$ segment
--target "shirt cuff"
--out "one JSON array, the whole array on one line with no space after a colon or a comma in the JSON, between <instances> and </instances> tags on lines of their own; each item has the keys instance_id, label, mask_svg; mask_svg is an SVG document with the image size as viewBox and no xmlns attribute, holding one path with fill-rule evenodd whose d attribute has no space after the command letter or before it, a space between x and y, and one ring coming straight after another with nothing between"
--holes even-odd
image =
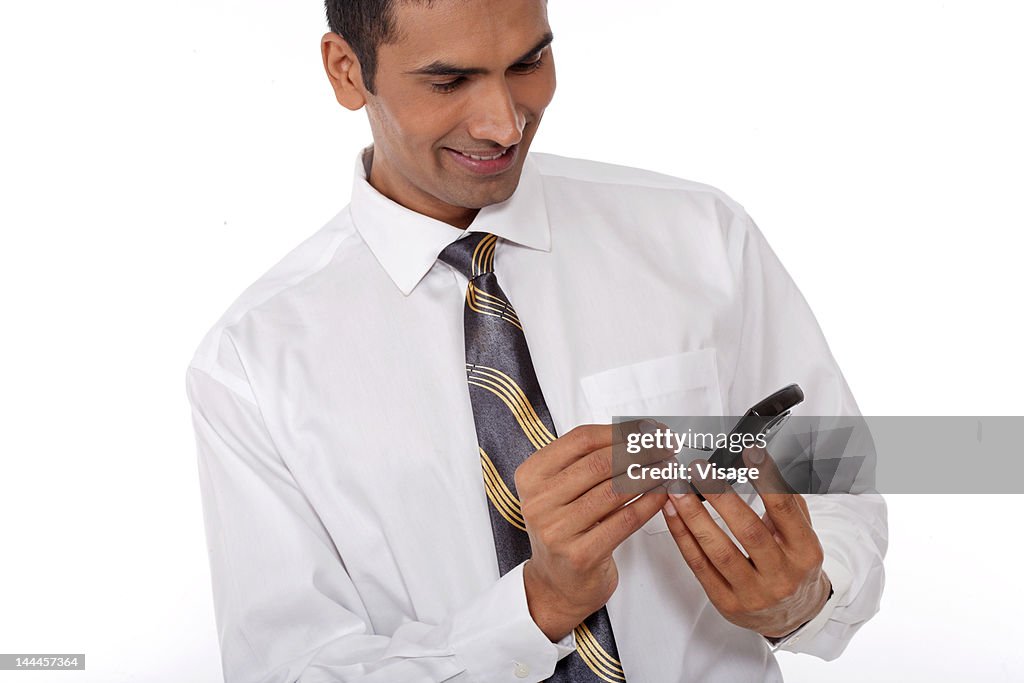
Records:
<instances>
[{"instance_id":1,"label":"shirt cuff","mask_svg":"<svg viewBox=\"0 0 1024 683\"><path fill-rule=\"evenodd\" d=\"M459 621L453 631L452 643L455 652L473 681L520 683L539 682L551 677L558 660L575 650L575 636L571 633L554 644L535 623L529 611L522 572L524 562L506 573L465 612L474 616Z\"/></svg>"},{"instance_id":2,"label":"shirt cuff","mask_svg":"<svg viewBox=\"0 0 1024 683\"><path fill-rule=\"evenodd\" d=\"M577 647L575 636L575 629L557 643L554 643L558 651L558 661L575 651Z\"/></svg>"},{"instance_id":3,"label":"shirt cuff","mask_svg":"<svg viewBox=\"0 0 1024 683\"><path fill-rule=\"evenodd\" d=\"M852 583L852 577L848 569L838 561L826 556L823 562L822 569L831 582L832 588L832 593L821 610L816 616L793 632L780 639L770 639L766 637L773 651L794 645L800 641L810 639L820 632L831 617L839 603L847 594Z\"/></svg>"}]
</instances>

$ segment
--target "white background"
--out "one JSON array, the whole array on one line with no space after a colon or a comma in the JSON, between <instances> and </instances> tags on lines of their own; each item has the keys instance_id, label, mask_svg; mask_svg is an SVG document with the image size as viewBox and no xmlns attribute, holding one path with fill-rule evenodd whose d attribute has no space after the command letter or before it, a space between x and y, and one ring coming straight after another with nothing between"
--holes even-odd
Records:
<instances>
[{"instance_id":1,"label":"white background","mask_svg":"<svg viewBox=\"0 0 1024 683\"><path fill-rule=\"evenodd\" d=\"M318 45L325 26L319 1L195 0L173 2L6 2L0 13L0 235L3 469L0 479L0 652L86 652L89 669L81 673L0 673L0 681L203 683L220 679L193 438L184 388L185 367L201 337L241 290L347 203L353 154L370 139L365 117L339 108L323 76ZM1024 90L1021 85L1023 11L1012 1L715 2L551 0L550 9L560 86L533 148L654 169L718 186L747 207L809 300L865 414L1022 414L1021 291ZM1023 497L891 496L888 583L881 611L835 663L781 654L789 681L1018 681L1023 675L1019 530Z\"/></svg>"}]
</instances>

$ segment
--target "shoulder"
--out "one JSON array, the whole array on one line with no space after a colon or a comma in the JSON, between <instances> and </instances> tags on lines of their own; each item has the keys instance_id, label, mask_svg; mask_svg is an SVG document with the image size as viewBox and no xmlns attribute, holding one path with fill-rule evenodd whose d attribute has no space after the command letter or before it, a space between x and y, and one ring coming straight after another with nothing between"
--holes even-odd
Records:
<instances>
[{"instance_id":1,"label":"shoulder","mask_svg":"<svg viewBox=\"0 0 1024 683\"><path fill-rule=\"evenodd\" d=\"M534 163L541 177L550 212L553 207L559 207L564 215L577 216L584 212L607 216L610 229L634 232L636 224L643 224L649 238L668 240L663 246L668 249L681 235L698 241L707 249L717 245L732 256L757 228L744 207L725 192L712 185L639 168L543 153L532 153Z\"/></svg>"},{"instance_id":2,"label":"shoulder","mask_svg":"<svg viewBox=\"0 0 1024 683\"><path fill-rule=\"evenodd\" d=\"M237 364L230 336L231 329L247 318L267 307L282 305L282 298L301 298L305 293L304 285L322 271L336 258L343 257L346 250L359 242L347 206L314 233L305 239L242 291L204 336L195 351L189 365L189 370L200 370L226 383L225 369ZM237 366L229 374L242 371Z\"/></svg>"},{"instance_id":3,"label":"shoulder","mask_svg":"<svg viewBox=\"0 0 1024 683\"><path fill-rule=\"evenodd\" d=\"M546 183L555 184L573 184L581 186L590 186L603 192L624 195L630 193L675 195L679 197L720 203L734 213L745 213L743 207L725 192L711 185L644 169L609 163L542 153L530 153L537 168Z\"/></svg>"}]
</instances>

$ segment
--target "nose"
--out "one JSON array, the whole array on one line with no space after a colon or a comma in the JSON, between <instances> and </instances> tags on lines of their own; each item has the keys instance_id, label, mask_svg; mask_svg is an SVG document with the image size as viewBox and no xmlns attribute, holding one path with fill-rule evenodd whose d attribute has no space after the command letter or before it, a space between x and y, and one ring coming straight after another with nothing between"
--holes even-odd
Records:
<instances>
[{"instance_id":1,"label":"nose","mask_svg":"<svg viewBox=\"0 0 1024 683\"><path fill-rule=\"evenodd\" d=\"M526 121L525 112L519 111L512 93L505 78L500 78L487 83L485 88L481 89L474 98L469 124L469 132L472 137L479 140L489 140L504 147L509 147L516 144L521 140Z\"/></svg>"}]
</instances>

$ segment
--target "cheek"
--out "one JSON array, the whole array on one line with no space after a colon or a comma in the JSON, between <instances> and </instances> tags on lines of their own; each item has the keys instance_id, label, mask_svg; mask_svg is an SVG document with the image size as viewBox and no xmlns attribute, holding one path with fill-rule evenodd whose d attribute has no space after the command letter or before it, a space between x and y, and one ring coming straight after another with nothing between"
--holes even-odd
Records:
<instances>
[{"instance_id":1,"label":"cheek","mask_svg":"<svg viewBox=\"0 0 1024 683\"><path fill-rule=\"evenodd\" d=\"M422 125L421 117L416 115L417 109L416 103L406 96L400 98L390 97L378 100L376 111L376 117L383 132L390 142L390 146L397 152L407 148L418 138Z\"/></svg>"},{"instance_id":2,"label":"cheek","mask_svg":"<svg viewBox=\"0 0 1024 683\"><path fill-rule=\"evenodd\" d=\"M556 87L556 79L554 69L552 68L542 74L538 74L527 83L522 86L518 98L519 102L535 113L539 114L551 103Z\"/></svg>"},{"instance_id":3,"label":"cheek","mask_svg":"<svg viewBox=\"0 0 1024 683\"><path fill-rule=\"evenodd\" d=\"M446 100L431 93L416 95L405 93L399 98L395 98L390 104L387 114L391 122L390 128L395 135L401 136L403 145L409 147L431 146L445 136L458 122L458 112L453 100Z\"/></svg>"}]
</instances>

